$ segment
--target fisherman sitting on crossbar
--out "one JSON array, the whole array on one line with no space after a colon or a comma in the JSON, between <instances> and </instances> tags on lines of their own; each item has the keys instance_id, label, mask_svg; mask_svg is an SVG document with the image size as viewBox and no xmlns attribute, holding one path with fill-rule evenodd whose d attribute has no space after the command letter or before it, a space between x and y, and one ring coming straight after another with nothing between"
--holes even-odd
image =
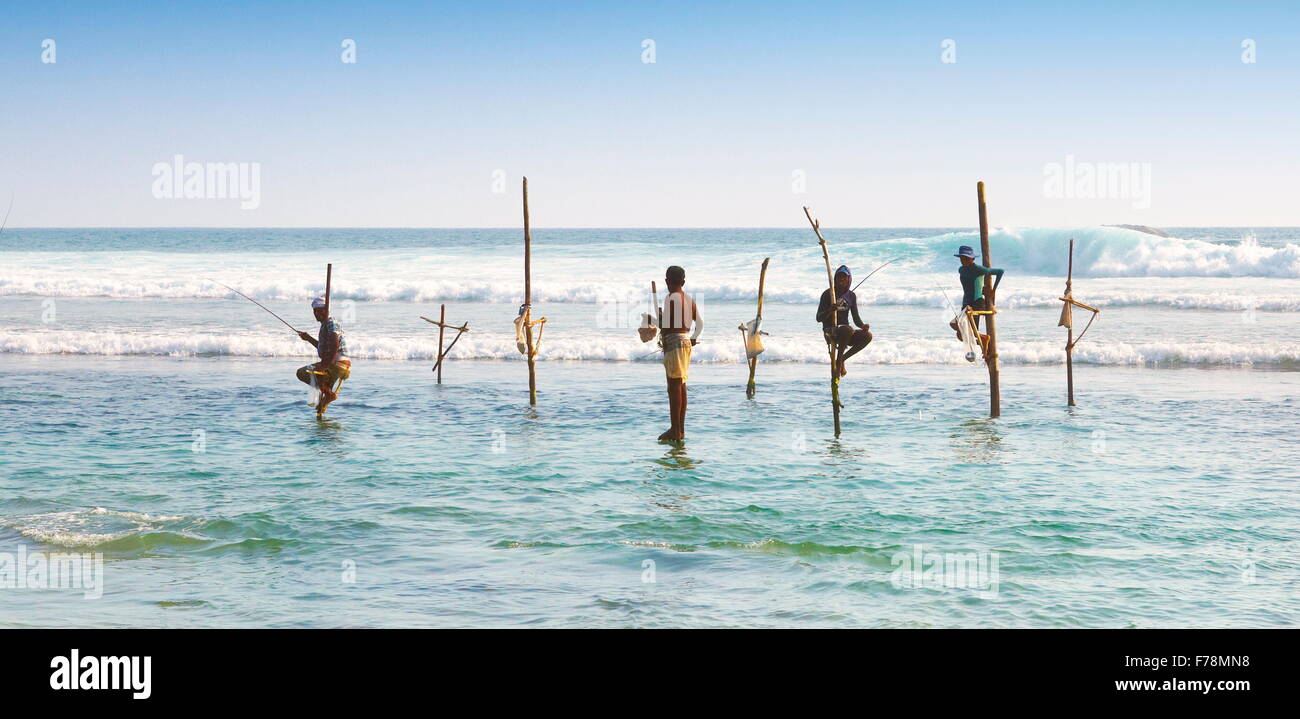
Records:
<instances>
[{"instance_id":1,"label":"fisherman sitting on crossbar","mask_svg":"<svg viewBox=\"0 0 1300 719\"><path fill-rule=\"evenodd\" d=\"M297 371L297 379L310 385L314 378L321 395L317 407L318 416L323 414L326 407L337 398L336 385L350 376L351 362L346 353L346 343L334 319L327 314L325 297L316 297L311 304L315 318L320 324L320 331L315 339L305 332L299 332L300 338L316 347L320 362L301 367Z\"/></svg>"},{"instance_id":2,"label":"fisherman sitting on crossbar","mask_svg":"<svg viewBox=\"0 0 1300 719\"><path fill-rule=\"evenodd\" d=\"M995 289L999 286L1005 271L999 268L987 268L980 265L975 261L975 254L972 247L962 245L954 256L960 258L959 276L963 289L962 312L965 313L968 309L974 311L974 327L978 330L980 317L988 314L988 302L995 299ZM988 352L988 335L979 333L979 341L984 351ZM960 340L961 336L957 323L958 318L954 318L950 325ZM986 287L985 276L996 277L991 287ZM985 319L985 328L989 324Z\"/></svg>"},{"instance_id":3,"label":"fisherman sitting on crossbar","mask_svg":"<svg viewBox=\"0 0 1300 719\"><path fill-rule=\"evenodd\" d=\"M830 289L825 290L822 294L816 316L817 321L822 322L824 335L828 344L833 341L837 344L839 360L838 372L841 377L847 374L845 364L846 360L866 347L873 339L869 325L863 322L859 315L855 292L850 289L852 280L851 272L847 266L842 265L835 271L835 302L833 306ZM859 329L855 330L848 324L849 314ZM839 325L835 323L838 314Z\"/></svg>"}]
</instances>

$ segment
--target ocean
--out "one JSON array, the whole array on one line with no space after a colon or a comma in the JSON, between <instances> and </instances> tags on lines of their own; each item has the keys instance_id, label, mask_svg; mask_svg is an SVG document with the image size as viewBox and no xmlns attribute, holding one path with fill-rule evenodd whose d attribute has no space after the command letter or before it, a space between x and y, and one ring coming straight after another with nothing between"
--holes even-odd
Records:
<instances>
[{"instance_id":1,"label":"ocean","mask_svg":"<svg viewBox=\"0 0 1300 719\"><path fill-rule=\"evenodd\" d=\"M523 295L521 230L205 229L5 229L0 235L0 627L1293 627L1300 618L1300 441L1300 228L1168 228L1168 238L1120 228L997 228L991 235L993 264L1007 271L998 295L1003 416L989 420L986 370L968 361L947 325L960 294L954 251L980 242L971 229L825 229L833 264L849 264L857 279L893 259L856 292L876 340L848 363L841 438L832 437L825 347L813 315L827 272L810 229L536 229L533 234L533 315L548 318L538 360L538 406L529 407L526 364L515 347L513 322ZM662 367L634 331L667 264L682 265L706 324L691 373L686 442L657 443L668 422ZM332 303L355 365L340 398L319 423L294 372L314 351L268 314L218 283L234 286L314 335L308 301L324 289L325 263L333 263ZM67 552L102 557L102 591L16 585L13 557ZM1075 239L1074 297L1103 310L1075 352L1076 407L1065 406L1064 329L1057 326L1070 238ZM760 265L766 256L765 344L751 401L737 324L753 318ZM450 323L469 325L435 383L436 319L443 303Z\"/></svg>"}]
</instances>

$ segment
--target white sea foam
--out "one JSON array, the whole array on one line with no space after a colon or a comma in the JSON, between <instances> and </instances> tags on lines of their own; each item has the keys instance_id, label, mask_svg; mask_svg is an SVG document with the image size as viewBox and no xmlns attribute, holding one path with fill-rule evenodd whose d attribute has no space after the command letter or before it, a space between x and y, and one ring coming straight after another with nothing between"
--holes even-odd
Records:
<instances>
[{"instance_id":1,"label":"white sea foam","mask_svg":"<svg viewBox=\"0 0 1300 719\"><path fill-rule=\"evenodd\" d=\"M1185 309L1237 311L1252 307L1264 311L1300 311L1300 287L1290 292L1225 284L1233 281L1216 279L1217 285L1183 286L1154 287L1139 283L1086 289L1090 304L1101 306L1161 306ZM517 303L523 289L506 283L443 282L432 280L407 284L399 282L338 289L333 295L334 301L427 303L454 302ZM225 289L202 283L156 285L87 283L71 277L63 282L24 283L0 280L0 296L32 296L69 298L98 297L121 299L240 299ZM935 282L948 276L925 274L919 288L917 276L892 278L889 284L864 285L856 294L863 305L929 306L941 307L958 292L950 281L948 300ZM587 283L570 286L540 285L534 291L535 303L600 303L640 301L645 291L621 283ZM1034 286L1033 279L1016 278L998 300L1006 308L1057 306L1061 290ZM699 282L692 285L693 294L702 301L752 301L756 290L751 284ZM246 293L263 302L306 302L320 291L309 285L278 285L273 283L251 287ZM816 304L823 289L819 286L792 287L779 285L765 292L765 302L777 304Z\"/></svg>"},{"instance_id":2,"label":"white sea foam","mask_svg":"<svg viewBox=\"0 0 1300 719\"><path fill-rule=\"evenodd\" d=\"M314 358L294 339L208 334L177 334L122 335L114 333L0 332L0 353L39 355L65 354L78 355L195 357L210 356L288 358L308 362ZM1075 362L1103 365L1192 364L1203 365L1294 365L1300 362L1300 342L1233 343L1229 342L1103 342L1090 340L1076 348ZM659 356L653 347L635 339L586 337L575 339L547 336L539 354L540 361L657 361ZM967 364L961 344L949 339L879 339L852 361L870 364ZM356 360L403 360L432 361L437 355L437 340L371 337L352 339L349 353ZM450 359L521 360L512 335L499 334L462 339L452 352ZM764 362L826 363L827 355L820 341L797 338L767 338ZM1063 361L1061 341L1003 341L998 348L1004 364L1055 364ZM738 342L707 341L694 348L693 361L707 363L738 363L743 360Z\"/></svg>"},{"instance_id":3,"label":"white sea foam","mask_svg":"<svg viewBox=\"0 0 1300 719\"><path fill-rule=\"evenodd\" d=\"M157 528L164 522L181 519L173 516L153 516L143 513L111 510L100 507L90 509L80 509L23 516L7 520L4 525L22 535L39 543L53 546L79 548L94 547L138 532Z\"/></svg>"},{"instance_id":4,"label":"white sea foam","mask_svg":"<svg viewBox=\"0 0 1300 719\"><path fill-rule=\"evenodd\" d=\"M1151 290L1136 286L1110 288L1097 301L1103 304L1148 304L1206 309L1242 309L1252 303L1252 288L1225 286L1227 280L1292 280L1300 278L1300 244L1264 247L1247 235L1234 245L1157 236L1119 228L1095 227L1071 229L1001 228L991 234L995 264L1008 270L1016 285L1033 278L1060 280L1066 272L1065 245L1075 238L1075 278L1183 278L1187 280ZM162 252L7 252L0 270L0 297L163 299L239 299L212 279L223 281L261 301L304 302L323 291L323 282L316 267L305 268L301 255L277 252L166 253ZM333 298L361 302L430 302L441 301L518 303L522 295L522 278L513 256L506 271L503 257L468 246L457 250L341 250ZM738 241L672 249L674 260L688 267L688 285L699 297L717 301L753 299L756 289L756 257L773 256L765 300L776 303L816 302L826 278L814 244L783 240L772 247L757 247ZM975 232L961 232L921 238L835 242L835 260L853 266L859 276L887 259L901 258L860 290L864 300L881 304L940 304L933 277L940 277L951 287L955 278L954 248L961 244L979 245ZM650 249L588 248L575 240L534 263L534 302L591 303L627 296L644 297L647 281L659 277L660 266L646 257ZM1254 300L1257 309L1289 311L1300 309L1300 292L1277 292ZM1005 300L1030 306L1052 304L1054 289ZM1219 282L1207 288L1205 279Z\"/></svg>"},{"instance_id":5,"label":"white sea foam","mask_svg":"<svg viewBox=\"0 0 1300 719\"><path fill-rule=\"evenodd\" d=\"M1264 247L1248 234L1233 245L1172 237L1160 237L1137 231L1112 227L1090 227L1073 229L1037 228L999 228L990 238L996 265L1023 274L1062 276L1067 272L1067 257L1064 250L1070 239L1075 239L1074 270L1076 277L1232 277L1300 278L1300 244L1287 244L1283 247ZM949 262L950 248L958 244L978 245L978 234L969 232L908 241L929 251L937 267Z\"/></svg>"}]
</instances>

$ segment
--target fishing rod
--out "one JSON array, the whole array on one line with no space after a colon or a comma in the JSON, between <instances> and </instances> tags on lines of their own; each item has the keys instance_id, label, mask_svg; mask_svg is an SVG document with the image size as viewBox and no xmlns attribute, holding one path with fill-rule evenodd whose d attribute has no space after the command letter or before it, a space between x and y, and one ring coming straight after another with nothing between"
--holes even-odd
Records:
<instances>
[{"instance_id":1,"label":"fishing rod","mask_svg":"<svg viewBox=\"0 0 1300 719\"><path fill-rule=\"evenodd\" d=\"M953 312L955 317L960 314L942 286L936 279L935 283L936 287L940 290L944 297L948 308Z\"/></svg>"},{"instance_id":2,"label":"fishing rod","mask_svg":"<svg viewBox=\"0 0 1300 719\"><path fill-rule=\"evenodd\" d=\"M301 332L271 310L247 295L234 288L219 282L208 280L209 281L222 286L237 294L258 306L295 332L301 334Z\"/></svg>"},{"instance_id":3,"label":"fishing rod","mask_svg":"<svg viewBox=\"0 0 1300 719\"><path fill-rule=\"evenodd\" d=\"M850 291L854 291L869 279L873 275L881 269L890 264L902 258L903 257L898 257L889 260L875 269L855 285Z\"/></svg>"},{"instance_id":4,"label":"fishing rod","mask_svg":"<svg viewBox=\"0 0 1300 719\"><path fill-rule=\"evenodd\" d=\"M11 193L11 199L3 221L4 222L0 222L0 232L1 234L7 225L7 221L11 211L14 199L14 197Z\"/></svg>"}]
</instances>

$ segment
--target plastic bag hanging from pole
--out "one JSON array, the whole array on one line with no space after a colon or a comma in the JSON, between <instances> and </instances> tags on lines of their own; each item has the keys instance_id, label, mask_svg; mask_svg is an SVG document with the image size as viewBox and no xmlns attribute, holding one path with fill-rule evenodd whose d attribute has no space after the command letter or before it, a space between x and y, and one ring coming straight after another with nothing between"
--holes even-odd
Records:
<instances>
[{"instance_id":1,"label":"plastic bag hanging from pole","mask_svg":"<svg viewBox=\"0 0 1300 719\"><path fill-rule=\"evenodd\" d=\"M520 354L527 355L528 351L526 332L527 323L530 316L529 310L529 306L526 304L520 306L519 314L514 321L517 347Z\"/></svg>"},{"instance_id":2,"label":"plastic bag hanging from pole","mask_svg":"<svg viewBox=\"0 0 1300 719\"><path fill-rule=\"evenodd\" d=\"M642 314L641 326L637 329L640 339L643 343L647 343L655 339L659 334L659 317L660 313L658 305L656 282L651 282L650 296L651 306L654 310L654 315L647 313Z\"/></svg>"},{"instance_id":3,"label":"plastic bag hanging from pole","mask_svg":"<svg viewBox=\"0 0 1300 719\"><path fill-rule=\"evenodd\" d=\"M1063 306L1058 323L1058 327L1072 328L1072 298L1068 291L1063 299Z\"/></svg>"},{"instance_id":4,"label":"plastic bag hanging from pole","mask_svg":"<svg viewBox=\"0 0 1300 719\"><path fill-rule=\"evenodd\" d=\"M754 318L756 319L742 325L742 331L744 335L744 342L747 359L753 359L762 353L765 349L761 337L761 318Z\"/></svg>"},{"instance_id":5,"label":"plastic bag hanging from pole","mask_svg":"<svg viewBox=\"0 0 1300 719\"><path fill-rule=\"evenodd\" d=\"M646 343L653 341L656 338L658 330L654 325L654 319L649 313L643 313L641 324L638 328L638 334L641 342Z\"/></svg>"}]
</instances>

